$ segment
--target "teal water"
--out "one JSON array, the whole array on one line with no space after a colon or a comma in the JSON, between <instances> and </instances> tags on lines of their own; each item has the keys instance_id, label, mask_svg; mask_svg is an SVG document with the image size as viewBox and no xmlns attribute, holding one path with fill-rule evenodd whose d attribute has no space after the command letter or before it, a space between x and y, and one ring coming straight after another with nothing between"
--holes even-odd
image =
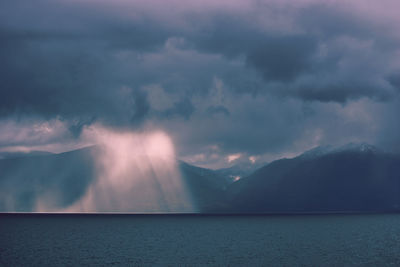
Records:
<instances>
[{"instance_id":1,"label":"teal water","mask_svg":"<svg viewBox=\"0 0 400 267\"><path fill-rule=\"evenodd\" d=\"M131 266L200 266L204 265L219 266L400 266L400 214L352 215L315 215L293 216L199 216L159 215L155 216L137 215L4 215L0 216L0 266L70 266L85 265L100 266L104 265Z\"/></svg>"}]
</instances>

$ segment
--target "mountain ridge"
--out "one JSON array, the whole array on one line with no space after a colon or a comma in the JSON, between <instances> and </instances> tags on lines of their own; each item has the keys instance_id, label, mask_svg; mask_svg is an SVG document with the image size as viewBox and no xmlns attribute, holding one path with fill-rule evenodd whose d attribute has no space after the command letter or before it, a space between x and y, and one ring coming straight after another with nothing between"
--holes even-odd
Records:
<instances>
[{"instance_id":1,"label":"mountain ridge","mask_svg":"<svg viewBox=\"0 0 400 267\"><path fill-rule=\"evenodd\" d=\"M375 149L371 146L356 146L352 145L326 153L318 154L311 157L306 153L290 159L281 159L273 162L259 169L251 175L231 185L228 190L232 211L239 212L297 212L358 211L398 210L400 206L400 156Z\"/></svg>"},{"instance_id":2,"label":"mountain ridge","mask_svg":"<svg viewBox=\"0 0 400 267\"><path fill-rule=\"evenodd\" d=\"M213 170L195 166L180 160L175 160L187 189L200 212L245 213L310 213L400 211L400 155L386 152L366 143L351 143L340 147L319 147L311 149L296 157L279 159L268 163L236 181L232 180L227 169ZM93 154L98 152L96 145L64 153L0 159L0 211L34 211L35 198L49 194L57 195L54 206L61 208L72 203L81 197L91 183L95 180ZM11 198L14 202L10 209L6 207Z\"/></svg>"}]
</instances>

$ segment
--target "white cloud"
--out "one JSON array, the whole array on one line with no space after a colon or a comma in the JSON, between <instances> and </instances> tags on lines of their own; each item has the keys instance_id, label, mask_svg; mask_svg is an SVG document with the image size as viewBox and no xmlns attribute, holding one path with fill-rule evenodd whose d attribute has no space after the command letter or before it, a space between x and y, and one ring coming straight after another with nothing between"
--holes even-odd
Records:
<instances>
[{"instance_id":1,"label":"white cloud","mask_svg":"<svg viewBox=\"0 0 400 267\"><path fill-rule=\"evenodd\" d=\"M242 154L240 153L234 153L236 154L231 154L227 156L228 163L230 163L239 159L240 157L241 159Z\"/></svg>"}]
</instances>

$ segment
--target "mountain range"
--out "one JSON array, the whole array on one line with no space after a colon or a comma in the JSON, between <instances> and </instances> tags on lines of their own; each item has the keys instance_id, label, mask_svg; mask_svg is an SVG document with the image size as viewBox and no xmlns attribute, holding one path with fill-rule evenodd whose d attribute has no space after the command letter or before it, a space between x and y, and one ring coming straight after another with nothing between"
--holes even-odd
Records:
<instances>
[{"instance_id":1,"label":"mountain range","mask_svg":"<svg viewBox=\"0 0 400 267\"><path fill-rule=\"evenodd\" d=\"M273 162L259 169L249 176L231 185L228 190L230 209L234 212L266 212L281 213L304 212L367 212L400 211L400 155L386 153L372 146L365 144L351 144L334 150L330 147L314 149L292 159L281 159Z\"/></svg>"},{"instance_id":2,"label":"mountain range","mask_svg":"<svg viewBox=\"0 0 400 267\"><path fill-rule=\"evenodd\" d=\"M181 178L196 207L196 212L243 213L315 213L338 212L385 212L400 211L400 155L386 152L367 144L350 144L340 147L317 147L291 159L279 159L254 170L255 166L234 166L230 168L215 170L197 167L176 159L176 164L181 174ZM95 146L59 154L39 153L0 158L0 211L35 211L35 202L44 196L51 196L52 206L62 209L71 205L81 198L96 179L93 155L98 153Z\"/></svg>"}]
</instances>

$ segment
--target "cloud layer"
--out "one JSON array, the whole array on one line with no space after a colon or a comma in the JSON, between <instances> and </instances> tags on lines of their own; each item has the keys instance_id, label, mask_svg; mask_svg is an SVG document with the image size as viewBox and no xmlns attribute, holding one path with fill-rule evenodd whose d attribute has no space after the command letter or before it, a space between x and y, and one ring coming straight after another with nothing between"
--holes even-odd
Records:
<instances>
[{"instance_id":1,"label":"cloud layer","mask_svg":"<svg viewBox=\"0 0 400 267\"><path fill-rule=\"evenodd\" d=\"M26 1L2 1L0 5L0 121L0 147L69 144L81 139L82 128L97 122L116 128L162 128L173 138L180 156L209 167L212 161L218 166L228 163L229 155L240 153L244 157L256 156L265 159L300 152L315 145L356 141L366 141L394 149L398 149L400 128L395 117L399 110L400 72L400 43L399 18L396 12L400 7L396 1L383 1L378 4L371 1L260 1L204 1L193 3L175 0L163 1L52 1L40 0L33 3ZM53 134L36 128L31 125L49 125Z\"/></svg>"}]
</instances>

